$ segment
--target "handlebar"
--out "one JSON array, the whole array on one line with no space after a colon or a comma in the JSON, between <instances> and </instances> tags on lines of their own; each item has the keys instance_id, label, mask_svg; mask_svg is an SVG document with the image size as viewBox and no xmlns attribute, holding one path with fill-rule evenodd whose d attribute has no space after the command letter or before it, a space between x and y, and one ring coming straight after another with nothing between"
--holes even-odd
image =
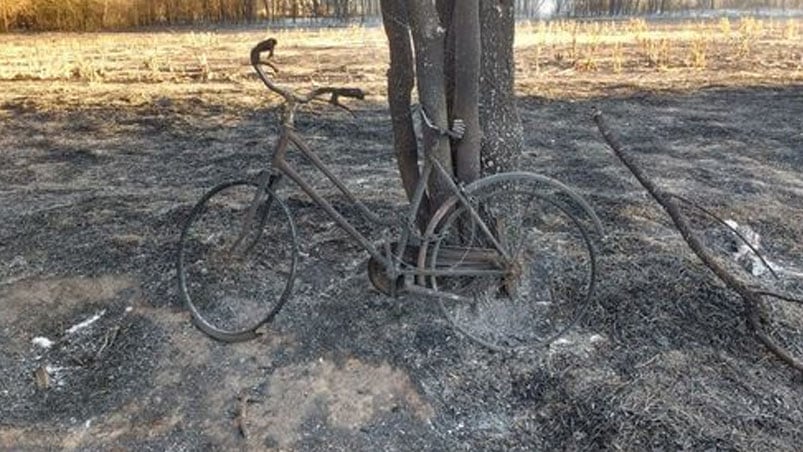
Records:
<instances>
[{"instance_id":1,"label":"handlebar","mask_svg":"<svg viewBox=\"0 0 803 452\"><path fill-rule=\"evenodd\" d=\"M252 48L250 55L250 62L267 88L281 96L289 103L294 104L301 104L308 103L322 96L330 95L328 102L331 104L350 111L347 107L339 102L340 97L354 98L362 100L365 96L365 92L358 88L320 87L310 91L305 95L299 95L289 88L277 85L267 74L262 66L268 66L276 72L279 72L274 64L268 60L273 57L274 51L277 44L277 40L273 38L269 38L260 42ZM263 60L261 56L264 52L269 52L267 59Z\"/></svg>"}]
</instances>

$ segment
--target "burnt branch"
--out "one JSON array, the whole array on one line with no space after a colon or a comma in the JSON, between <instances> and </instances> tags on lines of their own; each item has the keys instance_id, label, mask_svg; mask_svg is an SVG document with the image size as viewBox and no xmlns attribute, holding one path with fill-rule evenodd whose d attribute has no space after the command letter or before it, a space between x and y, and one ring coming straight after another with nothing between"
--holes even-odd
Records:
<instances>
[{"instance_id":1,"label":"burnt branch","mask_svg":"<svg viewBox=\"0 0 803 452\"><path fill-rule=\"evenodd\" d=\"M326 101L330 104L345 110L353 115L353 112L346 106L341 103L339 99L342 97L352 98L361 100L365 98L365 94L360 88L348 88L326 87L320 87L309 93L307 97L311 100L323 96L330 95L330 98Z\"/></svg>"},{"instance_id":2,"label":"burnt branch","mask_svg":"<svg viewBox=\"0 0 803 452\"><path fill-rule=\"evenodd\" d=\"M593 113L593 119L605 140L616 156L630 171L655 200L660 204L671 218L673 223L694 253L727 287L739 294L743 301L745 315L754 334L768 349L789 366L803 372L803 361L793 356L788 350L767 334L761 324L761 312L762 296L767 296L783 299L788 299L769 292L753 290L719 264L703 245L694 233L671 195L659 189L644 173L632 158L625 152L624 148L616 134L611 130L601 112L595 109Z\"/></svg>"},{"instance_id":3,"label":"burnt branch","mask_svg":"<svg viewBox=\"0 0 803 452\"><path fill-rule=\"evenodd\" d=\"M266 52L268 52L267 59L273 58L274 50L277 44L277 40L273 38L269 38L260 42L253 47L250 53L250 60L252 65L260 64L261 55Z\"/></svg>"}]
</instances>

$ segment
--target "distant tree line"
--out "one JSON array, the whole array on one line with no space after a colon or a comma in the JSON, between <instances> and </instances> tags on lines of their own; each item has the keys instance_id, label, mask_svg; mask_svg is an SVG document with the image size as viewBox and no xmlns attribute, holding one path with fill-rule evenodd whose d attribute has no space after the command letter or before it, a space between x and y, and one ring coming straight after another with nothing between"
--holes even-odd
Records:
<instances>
[{"instance_id":1,"label":"distant tree line","mask_svg":"<svg viewBox=\"0 0 803 452\"><path fill-rule=\"evenodd\" d=\"M379 0L0 0L0 32L18 29L84 31L162 25L203 24L238 24L269 20L311 18L327 18L345 20L353 18L380 17Z\"/></svg>"},{"instance_id":2,"label":"distant tree line","mask_svg":"<svg viewBox=\"0 0 803 452\"><path fill-rule=\"evenodd\" d=\"M194 24L236 24L266 21L309 19L331 19L344 21L380 16L380 0L0 0L0 32L14 30L51 30L84 31L117 29L148 26ZM803 0L515 0L518 17L570 16L592 16L654 14L688 10L709 9L755 9L760 8L803 9Z\"/></svg>"},{"instance_id":3,"label":"distant tree line","mask_svg":"<svg viewBox=\"0 0 803 452\"><path fill-rule=\"evenodd\" d=\"M659 14L709 10L734 10L749 11L774 9L779 10L799 9L803 8L803 0L552 0L555 6L554 15L575 17L580 16L625 16Z\"/></svg>"}]
</instances>

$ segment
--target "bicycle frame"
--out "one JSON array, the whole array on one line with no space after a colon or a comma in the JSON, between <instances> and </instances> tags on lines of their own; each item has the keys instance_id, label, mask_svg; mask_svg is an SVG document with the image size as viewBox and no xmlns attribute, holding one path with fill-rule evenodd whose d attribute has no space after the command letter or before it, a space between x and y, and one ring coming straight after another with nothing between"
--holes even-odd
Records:
<instances>
[{"instance_id":1,"label":"bicycle frame","mask_svg":"<svg viewBox=\"0 0 803 452\"><path fill-rule=\"evenodd\" d=\"M313 101L324 95L332 95L328 103L349 110L337 101L339 96L363 99L364 94L360 89L324 87L315 89L304 95L298 95L293 90L276 85L262 68L263 64L277 70L271 62L260 60L260 53L270 51L269 59L276 40L267 40L252 49L250 62L266 87L283 98L280 128L282 133L275 145L271 161L273 170L281 173L275 177L260 176L260 186L273 189L284 174L292 180L344 230L377 261L382 263L388 275L394 278L399 275L418 275L417 283L423 283L422 276L446 275L451 276L465 275L474 276L493 274L503 275L498 257L501 255L505 264L511 264L511 258L480 216L464 195L462 188L456 184L451 174L432 156L426 157L419 182L415 190L405 219L400 222L397 218L392 221L386 221L375 215L362 203L353 194L305 143L294 127L294 115L299 106ZM466 252L474 259L478 256L495 265L485 268L459 268L465 256L455 265L450 265L448 269L425 268L426 256L419 254L417 264L411 265L403 260L408 244L415 238L426 241L429 237L414 237L416 230L416 217L424 196L427 184L435 170L449 188L456 199L450 206L465 208L471 216L473 224L477 224L496 251L488 249L471 249ZM367 238L362 234L313 187L289 165L286 159L288 149L292 144L314 167L325 175L351 203L357 206L363 217L374 223L387 226L401 225L401 234L396 251L391 249L391 243L385 242L384 254ZM256 209L261 194L254 198L252 209ZM424 253L427 247L421 247L419 252ZM434 227L428 227L426 231L434 231Z\"/></svg>"},{"instance_id":2,"label":"bicycle frame","mask_svg":"<svg viewBox=\"0 0 803 452\"><path fill-rule=\"evenodd\" d=\"M486 259L493 263L500 254L505 260L509 259L506 251L493 235L491 230L463 195L461 189L454 181L452 175L436 160L430 157L426 158L420 179L405 217L401 220L397 217L391 220L384 220L369 210L326 165L320 158L303 140L292 125L295 105L286 105L282 120L281 135L276 143L271 161L273 169L289 178L320 207L370 255L383 265L392 277L400 275L431 276L475 276L491 274L500 276L505 273L498 267L472 268L426 269L410 264L403 259L406 248L416 236L416 216L424 195L429 178L435 170L446 180L459 205L467 209L475 222L494 245L496 253L487 248ZM397 225L401 226L401 233L397 248L394 253L390 248L390 244L386 242L383 254L370 240L361 233L291 166L286 158L291 145L317 169L326 176L351 203L357 207L364 218L376 224L387 226ZM275 177L272 185L278 184L280 179ZM481 256L483 250L477 250ZM427 238L418 236L423 240Z\"/></svg>"}]
</instances>

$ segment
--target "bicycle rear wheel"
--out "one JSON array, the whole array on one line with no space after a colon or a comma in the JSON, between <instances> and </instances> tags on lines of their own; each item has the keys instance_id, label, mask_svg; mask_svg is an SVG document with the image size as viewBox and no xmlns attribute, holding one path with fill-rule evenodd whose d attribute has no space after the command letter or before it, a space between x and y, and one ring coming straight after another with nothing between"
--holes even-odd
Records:
<instances>
[{"instance_id":1,"label":"bicycle rear wheel","mask_svg":"<svg viewBox=\"0 0 803 452\"><path fill-rule=\"evenodd\" d=\"M181 296L191 313L194 323L203 331L216 339L229 342L247 340L256 336L256 328L271 320L281 308L291 293L298 256L296 230L288 208L270 189L261 190L255 181L236 181L219 185L207 192L193 208L182 230L177 257L178 283Z\"/></svg>"},{"instance_id":2,"label":"bicycle rear wheel","mask_svg":"<svg viewBox=\"0 0 803 452\"><path fill-rule=\"evenodd\" d=\"M433 289L447 294L438 298L441 310L453 327L478 343L495 350L523 349L547 344L558 338L580 319L591 300L596 279L596 253L587 229L575 212L578 196L559 183L552 183L550 179L525 173L497 174L468 186L465 193L472 209L458 203L441 219L435 218L439 223L430 261L430 269L442 272L430 279ZM443 275L443 270L476 267L476 256L493 251L503 275ZM585 204L580 206L590 218L597 219Z\"/></svg>"}]
</instances>

